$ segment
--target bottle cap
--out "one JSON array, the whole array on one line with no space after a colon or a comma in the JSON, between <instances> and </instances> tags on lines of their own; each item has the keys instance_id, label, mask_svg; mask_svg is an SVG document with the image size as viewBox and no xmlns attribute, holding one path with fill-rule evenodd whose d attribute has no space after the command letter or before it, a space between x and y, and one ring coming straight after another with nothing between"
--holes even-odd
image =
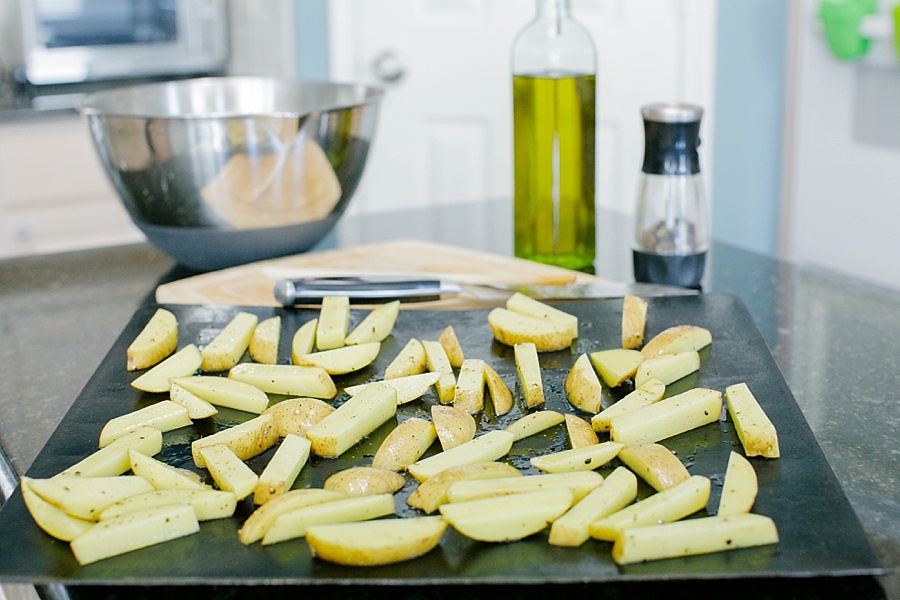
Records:
<instances>
[{"instance_id":1,"label":"bottle cap","mask_svg":"<svg viewBox=\"0 0 900 600\"><path fill-rule=\"evenodd\" d=\"M697 105L678 103L656 103L642 107L641 112L644 121L645 139L645 147L642 171L647 174L664 175L692 175L700 172L699 157L697 150L700 144L699 132L703 109Z\"/></svg>"}]
</instances>

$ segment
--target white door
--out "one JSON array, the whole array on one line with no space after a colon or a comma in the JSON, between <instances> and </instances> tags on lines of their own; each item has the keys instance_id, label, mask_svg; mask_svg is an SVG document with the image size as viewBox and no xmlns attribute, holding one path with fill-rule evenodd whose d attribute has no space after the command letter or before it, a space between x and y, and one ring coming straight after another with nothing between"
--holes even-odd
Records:
<instances>
[{"instance_id":1,"label":"white door","mask_svg":"<svg viewBox=\"0 0 900 600\"><path fill-rule=\"evenodd\" d=\"M896 1L881 2L881 13L866 21L865 29L872 37L869 52L860 60L840 61L829 52L817 15L819 1L807 0L794 4L792 17L793 65L788 126L789 130L782 248L784 255L799 262L825 267L861 277L900 290L900 237L897 232L900 221L900 63L894 45L894 31L887 15Z\"/></svg>"},{"instance_id":2,"label":"white door","mask_svg":"<svg viewBox=\"0 0 900 600\"><path fill-rule=\"evenodd\" d=\"M365 80L387 88L373 150L351 212L359 213L469 201L512 197L512 164L510 51L515 34L534 16L534 0L333 0L329 3L331 76L336 80ZM643 150L643 132L639 106L652 101L679 100L695 102L707 108L704 124L703 170L710 171L712 114L715 5L712 0L572 0L573 16L591 31L599 56L597 201L600 205L631 214Z\"/></svg>"}]
</instances>

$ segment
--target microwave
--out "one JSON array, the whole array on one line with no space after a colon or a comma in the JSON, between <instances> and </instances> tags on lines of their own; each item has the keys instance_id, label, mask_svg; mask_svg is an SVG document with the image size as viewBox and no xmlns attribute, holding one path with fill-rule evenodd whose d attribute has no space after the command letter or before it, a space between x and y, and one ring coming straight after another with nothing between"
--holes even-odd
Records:
<instances>
[{"instance_id":1,"label":"microwave","mask_svg":"<svg viewBox=\"0 0 900 600\"><path fill-rule=\"evenodd\" d=\"M32 85L48 85L93 82L106 80L215 74L224 70L228 57L228 25L227 0L20 0L22 26L23 60L19 78Z\"/></svg>"}]
</instances>

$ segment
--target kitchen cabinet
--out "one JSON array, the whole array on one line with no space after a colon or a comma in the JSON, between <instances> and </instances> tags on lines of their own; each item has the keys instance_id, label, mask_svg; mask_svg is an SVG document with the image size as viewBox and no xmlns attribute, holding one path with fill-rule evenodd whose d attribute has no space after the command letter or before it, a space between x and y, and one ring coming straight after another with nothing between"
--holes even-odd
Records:
<instances>
[{"instance_id":1,"label":"kitchen cabinet","mask_svg":"<svg viewBox=\"0 0 900 600\"><path fill-rule=\"evenodd\" d=\"M0 124L0 256L5 257L28 254L39 254L142 241L144 236L132 223L105 174L93 147L86 126L77 115L55 117L4 123Z\"/></svg>"}]
</instances>

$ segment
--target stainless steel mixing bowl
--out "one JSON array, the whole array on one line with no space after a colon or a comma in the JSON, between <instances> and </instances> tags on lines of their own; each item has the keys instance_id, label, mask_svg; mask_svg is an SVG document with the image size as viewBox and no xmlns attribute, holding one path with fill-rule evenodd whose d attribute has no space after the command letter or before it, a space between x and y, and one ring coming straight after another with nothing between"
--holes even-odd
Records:
<instances>
[{"instance_id":1,"label":"stainless steel mixing bowl","mask_svg":"<svg viewBox=\"0 0 900 600\"><path fill-rule=\"evenodd\" d=\"M96 149L131 218L153 244L185 266L200 270L211 270L306 251L325 237L333 228L351 200L361 178L376 127L383 91L363 85L240 77L218 77L145 84L106 90L86 96L78 107L88 122Z\"/></svg>"}]
</instances>

